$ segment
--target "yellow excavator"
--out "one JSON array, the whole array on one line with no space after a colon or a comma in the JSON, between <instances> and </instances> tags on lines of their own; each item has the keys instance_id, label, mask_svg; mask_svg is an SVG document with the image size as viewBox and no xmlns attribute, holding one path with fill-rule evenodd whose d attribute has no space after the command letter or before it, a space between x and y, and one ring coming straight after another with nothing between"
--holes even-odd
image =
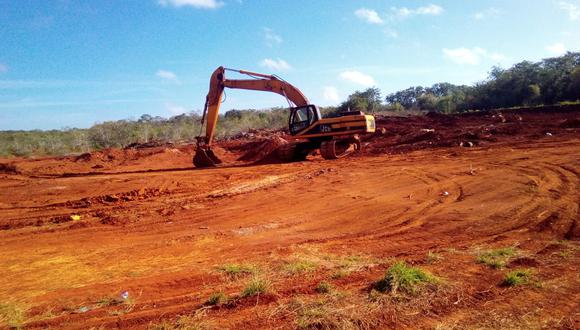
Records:
<instances>
[{"instance_id":1,"label":"yellow excavator","mask_svg":"<svg viewBox=\"0 0 580 330\"><path fill-rule=\"evenodd\" d=\"M221 163L220 159L215 155L211 148L225 88L241 89L272 92L284 96L290 105L289 122L289 132L291 136L288 142L277 150L279 158L284 161L296 161L305 160L307 155L315 150L319 149L323 159L335 159L343 157L361 148L359 134L371 133L375 132L375 118L371 115L366 115L359 111L344 112L333 118L322 118L318 107L310 103L300 90L277 76L219 67L211 75L209 91L207 95L201 122L202 127L206 121L205 135L197 136L197 150L192 162L197 167L211 167ZM225 72L230 71L249 76L251 79L226 79Z\"/></svg>"}]
</instances>

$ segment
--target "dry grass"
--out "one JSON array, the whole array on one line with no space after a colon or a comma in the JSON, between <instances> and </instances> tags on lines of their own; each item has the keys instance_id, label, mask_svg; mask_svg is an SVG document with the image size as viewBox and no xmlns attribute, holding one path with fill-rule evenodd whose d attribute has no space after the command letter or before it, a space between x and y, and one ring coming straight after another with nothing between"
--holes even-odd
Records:
<instances>
[{"instance_id":1,"label":"dry grass","mask_svg":"<svg viewBox=\"0 0 580 330\"><path fill-rule=\"evenodd\" d=\"M191 315L180 315L177 319L173 320L164 320L158 323L153 323L149 324L148 329L151 330L201 330L210 328L207 322L204 320L205 316L205 309L201 309L196 311Z\"/></svg>"},{"instance_id":2,"label":"dry grass","mask_svg":"<svg viewBox=\"0 0 580 330\"><path fill-rule=\"evenodd\" d=\"M26 315L29 307L21 303L13 302L6 302L4 303L0 303L0 326L10 328L14 328L19 329L23 326L26 321Z\"/></svg>"},{"instance_id":3,"label":"dry grass","mask_svg":"<svg viewBox=\"0 0 580 330\"><path fill-rule=\"evenodd\" d=\"M343 297L327 296L327 298L320 300L309 300L308 298L298 297L293 299L286 304L280 305L274 310L273 315L289 318L294 320L294 325L300 329L375 329L379 323L379 306L368 302L360 297L347 299L343 299Z\"/></svg>"}]
</instances>

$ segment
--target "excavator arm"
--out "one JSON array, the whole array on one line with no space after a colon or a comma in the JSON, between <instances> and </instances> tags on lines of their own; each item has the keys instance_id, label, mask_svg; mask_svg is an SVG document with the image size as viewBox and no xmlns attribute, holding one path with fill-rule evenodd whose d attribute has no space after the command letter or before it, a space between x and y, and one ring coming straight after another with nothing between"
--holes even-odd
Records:
<instances>
[{"instance_id":1,"label":"excavator arm","mask_svg":"<svg viewBox=\"0 0 580 330\"><path fill-rule=\"evenodd\" d=\"M223 67L218 67L213 73L210 80L209 91L206 98L202 120L202 124L206 123L205 135L201 136L197 138L197 150L194 160L194 164L198 167L203 167L212 166L221 162L215 155L211 149L223 96L224 90L226 88L251 90L273 92L281 95L296 106L307 106L309 103L308 99L303 95L301 91L289 83L275 76L257 73L241 70L228 69ZM248 79L236 80L226 79L225 72L226 70L240 73L252 77L252 79Z\"/></svg>"}]
</instances>

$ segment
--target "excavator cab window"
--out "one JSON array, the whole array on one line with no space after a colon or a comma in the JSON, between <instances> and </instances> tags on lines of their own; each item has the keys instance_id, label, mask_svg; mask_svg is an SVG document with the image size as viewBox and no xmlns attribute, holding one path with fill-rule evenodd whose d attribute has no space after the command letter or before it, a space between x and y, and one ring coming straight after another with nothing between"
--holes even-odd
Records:
<instances>
[{"instance_id":1,"label":"excavator cab window","mask_svg":"<svg viewBox=\"0 0 580 330\"><path fill-rule=\"evenodd\" d=\"M304 129L308 127L318 119L318 111L314 105L310 105L302 107L297 107L292 109L289 120L289 128L292 135L296 134Z\"/></svg>"}]
</instances>

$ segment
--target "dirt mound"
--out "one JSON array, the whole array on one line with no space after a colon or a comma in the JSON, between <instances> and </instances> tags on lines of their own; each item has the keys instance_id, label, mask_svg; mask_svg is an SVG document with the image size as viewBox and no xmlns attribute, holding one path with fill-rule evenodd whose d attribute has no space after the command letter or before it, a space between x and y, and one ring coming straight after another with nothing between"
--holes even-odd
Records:
<instances>
[{"instance_id":1,"label":"dirt mound","mask_svg":"<svg viewBox=\"0 0 580 330\"><path fill-rule=\"evenodd\" d=\"M273 154L279 147L288 143L286 140L278 136L274 136L261 141L257 141L251 145L246 145L248 151L239 158L240 161L252 161L254 162L261 161L274 156Z\"/></svg>"},{"instance_id":2,"label":"dirt mound","mask_svg":"<svg viewBox=\"0 0 580 330\"><path fill-rule=\"evenodd\" d=\"M377 129L385 132L364 138L367 143L363 153L375 154L408 152L415 150L444 147L470 147L483 146L487 143L506 141L517 139L535 139L564 134L575 134L580 126L580 107L549 107L546 112L537 108L500 110L487 111L450 115L435 113L428 113L424 116L404 117L392 117L376 116Z\"/></svg>"}]
</instances>

